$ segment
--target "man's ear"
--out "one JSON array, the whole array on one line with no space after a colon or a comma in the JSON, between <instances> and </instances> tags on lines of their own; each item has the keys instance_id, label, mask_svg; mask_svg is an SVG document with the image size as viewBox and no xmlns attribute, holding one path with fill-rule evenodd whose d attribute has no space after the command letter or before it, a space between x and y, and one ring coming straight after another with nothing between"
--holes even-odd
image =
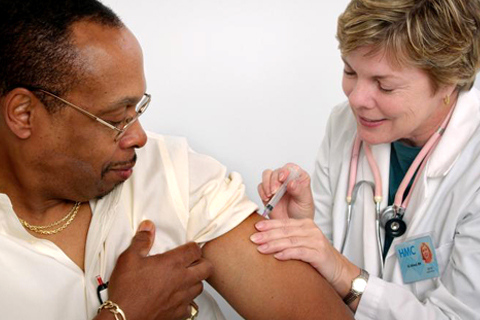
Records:
<instances>
[{"instance_id":1,"label":"man's ear","mask_svg":"<svg viewBox=\"0 0 480 320\"><path fill-rule=\"evenodd\" d=\"M2 110L6 125L9 127L12 133L21 139L26 139L30 137L32 132L32 128L33 112L36 106L40 104L40 102L32 92L23 88L16 88L4 95Z\"/></svg>"}]
</instances>

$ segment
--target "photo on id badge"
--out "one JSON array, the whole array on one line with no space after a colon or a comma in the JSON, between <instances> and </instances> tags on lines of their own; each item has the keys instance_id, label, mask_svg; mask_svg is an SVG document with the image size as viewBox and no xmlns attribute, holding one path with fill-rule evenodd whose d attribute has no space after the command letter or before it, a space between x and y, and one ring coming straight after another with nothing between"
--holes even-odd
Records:
<instances>
[{"instance_id":1,"label":"photo on id badge","mask_svg":"<svg viewBox=\"0 0 480 320\"><path fill-rule=\"evenodd\" d=\"M434 246L431 237L428 235L408 240L395 246L396 253L401 269L404 284L405 283L411 283L437 277L439 276L439 270Z\"/></svg>"}]
</instances>

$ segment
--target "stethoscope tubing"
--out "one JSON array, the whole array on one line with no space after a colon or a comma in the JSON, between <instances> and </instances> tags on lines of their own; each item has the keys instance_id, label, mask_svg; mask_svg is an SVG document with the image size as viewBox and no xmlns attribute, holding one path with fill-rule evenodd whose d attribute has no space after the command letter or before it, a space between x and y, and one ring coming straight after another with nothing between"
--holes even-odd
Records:
<instances>
[{"instance_id":1,"label":"stethoscope tubing","mask_svg":"<svg viewBox=\"0 0 480 320\"><path fill-rule=\"evenodd\" d=\"M372 188L372 192L375 192L375 185L372 181L363 180L356 183L353 188L352 193L351 202L347 206L347 222L345 228L345 235L342 243L340 252L343 254L345 249L346 244L348 241L348 237L350 233L351 220L353 216L354 206L360 187L364 184L368 185ZM377 246L379 252L380 260L380 277L382 277L383 262L383 258L382 249L383 247L381 239L380 216L381 215L380 202L375 203L376 219L375 224L376 228L376 232Z\"/></svg>"},{"instance_id":2,"label":"stethoscope tubing","mask_svg":"<svg viewBox=\"0 0 480 320\"><path fill-rule=\"evenodd\" d=\"M354 211L354 206L360 187L364 184L369 185L372 189L375 206L375 217L376 239L378 250L380 265L380 277L382 277L382 272L384 264L383 254L382 250L383 246L381 238L382 216L389 210L393 210L394 217L390 220L397 219L396 221L402 222L403 216L407 207L414 188L429 158L438 144L452 115L455 106L453 106L439 128L434 133L423 147L408 170L397 191L394 200L394 205L386 207L383 211L381 210L382 192L382 181L379 169L369 145L363 142L357 134L353 145L350 163L349 178L346 201L347 201L347 213L345 231L340 251L343 255L347 243ZM371 170L373 174L375 183L366 180L362 180L356 183L358 162L360 151L363 143L364 151ZM404 200L404 193L410 182L415 175L415 177L409 192ZM393 237L400 236L405 232L406 226L403 221L404 230L397 235L393 235Z\"/></svg>"}]
</instances>

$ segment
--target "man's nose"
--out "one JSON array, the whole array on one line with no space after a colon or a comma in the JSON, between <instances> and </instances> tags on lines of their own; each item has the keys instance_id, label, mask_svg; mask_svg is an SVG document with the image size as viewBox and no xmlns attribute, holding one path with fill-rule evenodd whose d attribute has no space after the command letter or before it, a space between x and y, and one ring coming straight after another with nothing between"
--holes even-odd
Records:
<instances>
[{"instance_id":1,"label":"man's nose","mask_svg":"<svg viewBox=\"0 0 480 320\"><path fill-rule=\"evenodd\" d=\"M119 142L121 149L136 148L141 148L145 145L147 140L147 136L139 120L136 121L129 127Z\"/></svg>"}]
</instances>

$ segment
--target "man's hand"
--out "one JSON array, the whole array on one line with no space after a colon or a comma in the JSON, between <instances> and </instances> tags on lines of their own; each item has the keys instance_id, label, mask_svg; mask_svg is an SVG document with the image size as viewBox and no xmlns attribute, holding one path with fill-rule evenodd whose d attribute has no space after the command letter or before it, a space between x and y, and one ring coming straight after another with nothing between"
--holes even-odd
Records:
<instances>
[{"instance_id":1,"label":"man's hand","mask_svg":"<svg viewBox=\"0 0 480 320\"><path fill-rule=\"evenodd\" d=\"M109 288L109 300L119 305L129 320L146 319L184 319L190 317L190 302L203 291L202 281L211 275L213 271L213 267L211 263L201 257L201 250L196 243L189 243L162 254L147 256L154 242L155 229L153 223L149 221L143 221L140 225L136 234L132 240L130 247L121 254L110 279Z\"/></svg>"}]
</instances>

